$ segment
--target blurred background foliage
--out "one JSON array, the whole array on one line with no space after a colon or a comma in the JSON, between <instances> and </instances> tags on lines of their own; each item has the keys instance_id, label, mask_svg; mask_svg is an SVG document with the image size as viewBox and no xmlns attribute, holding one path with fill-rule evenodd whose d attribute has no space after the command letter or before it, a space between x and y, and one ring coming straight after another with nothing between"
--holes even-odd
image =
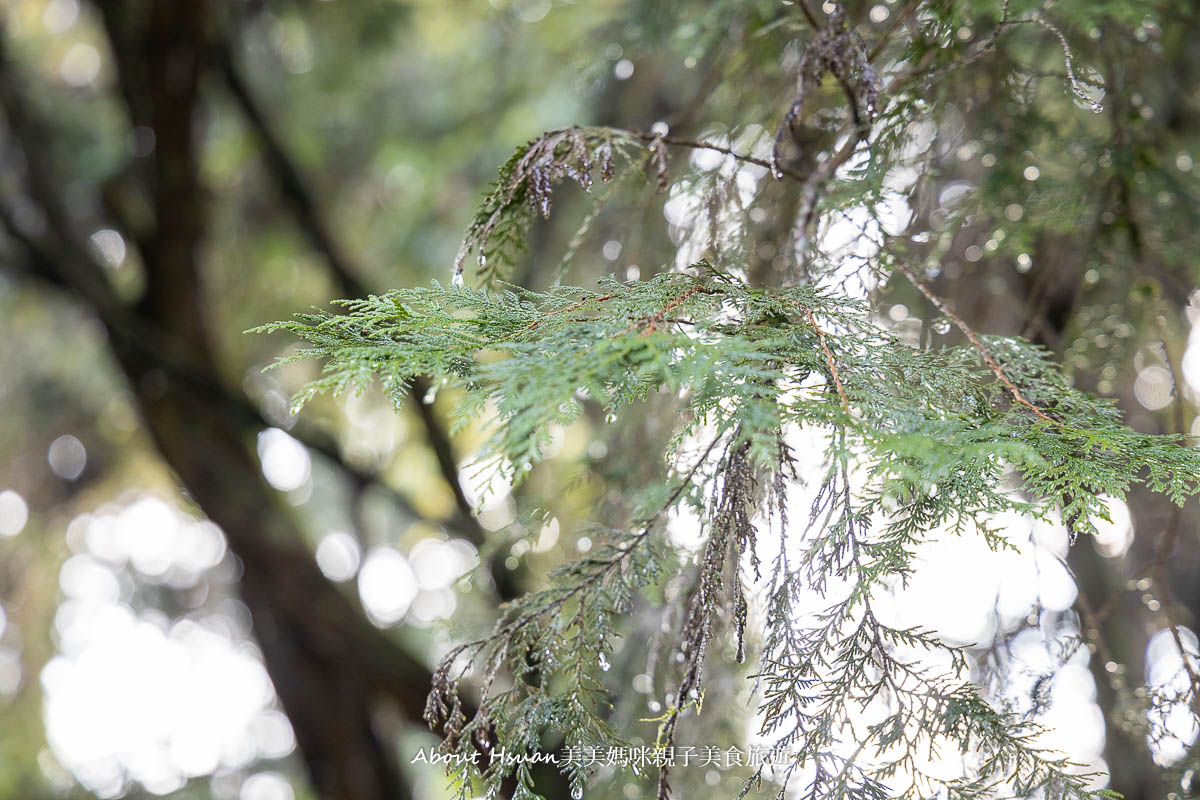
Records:
<instances>
[{"instance_id":1,"label":"blurred background foliage","mask_svg":"<svg viewBox=\"0 0 1200 800\"><path fill-rule=\"evenodd\" d=\"M448 279L456 250L487 185L514 147L548 129L588 123L668 130L749 150L773 131L791 99L807 28L790 3L518 0L232 0L228 2L5 0L0 60L0 218L0 797L444 798L439 770L407 763L415 749L436 742L419 721L431 661L462 633L486 629L498 601L535 585L536 576L586 547L586 522L621 516L622 488L657 477L671 419L652 401L625 427L591 416L561 432L551 457L514 493L485 489L465 465L483 436L471 428L451 439L436 386L421 386L400 410L380 393L316 401L294 418L288 399L318 368L302 362L265 375L262 368L295 344L241 331L331 299ZM1007 31L983 48L1001 13L995 2L926 4L955 27L940 49L970 64L942 67L904 107L921 157L903 188L908 252L978 331L1025 335L1051 349L1084 388L1117 398L1135 429L1193 433L1200 365L1189 345L1196 283L1197 20L1190 3L1062 2L1047 7L1063 37L1031 23ZM1069 556L1082 599L1071 619L1088 637L1095 694L1108 729L1096 752L1128 797L1190 796L1196 719L1184 710L1173 751L1147 746L1144 702L1163 613L1194 629L1200 606L1195 507L1175 516L1161 499L1137 495L1115 508L1111 541L1080 543ZM537 289L553 282L568 251L571 282L643 276L704 255L721 267L784 275L797 191L768 181L748 215L746 242L715 253L688 237L689 208L671 199L708 179L719 197L722 160L676 155L666 194L635 178L595 216L581 190L560 189L553 218L536 223L514 282ZM909 285L867 280L862 287L887 321L922 347L956 336ZM846 10L870 43L912 24L913 3L849 3ZM1034 601L978 650L1004 662L1020 633L1062 623ZM737 790L739 774L679 773L691 792ZM620 720L645 715L636 680L618 687ZM920 63L922 51L901 34L888 46L892 66ZM746 710L718 707L706 730L743 727ZM740 696L742 675L714 674L710 692ZM811 125L809 153L832 146L830 126ZM637 798L643 786L614 779L605 791ZM827 87L812 118L838 107L836 87ZM1081 85L1072 90L1063 59L1069 53ZM1013 16L1042 7L1013 1Z\"/></svg>"}]
</instances>

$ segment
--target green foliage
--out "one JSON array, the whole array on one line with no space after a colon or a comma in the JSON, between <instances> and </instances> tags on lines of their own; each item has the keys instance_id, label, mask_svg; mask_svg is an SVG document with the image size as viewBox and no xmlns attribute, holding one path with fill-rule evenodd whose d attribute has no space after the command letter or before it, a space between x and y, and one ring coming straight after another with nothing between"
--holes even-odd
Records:
<instances>
[{"instance_id":1,"label":"green foliage","mask_svg":"<svg viewBox=\"0 0 1200 800\"><path fill-rule=\"evenodd\" d=\"M559 286L543 294L516 289L497 295L464 287L411 289L344 303L351 313L307 315L256 330L287 330L313 345L295 358L324 358L326 374L296 395L297 408L316 394L359 388L378 378L397 401L415 376L429 375L463 391L457 415L460 424L487 412L494 417L494 434L483 453L517 479L535 463L553 425L570 425L590 399L611 414L657 390L681 395L683 410L679 438L710 425L715 435L752 442L755 461L774 468L777 435L785 424L836 426L847 435L842 454L868 458L882 498L914 504L934 486L938 491L922 501L940 510L922 523L925 528L959 511L1000 509L998 490L1006 469L1017 468L1032 494L1058 504L1083 532L1093 532L1092 518L1104 514L1100 494L1122 495L1139 480L1179 502L1197 490L1200 458L1175 437L1140 435L1124 426L1113 403L1075 390L1040 349L1015 339L986 339L990 351L1035 409L1014 401L970 346L928 352L912 348L874 322L864 304L807 287L779 290L756 289L698 263L694 275L663 273L646 282L603 281L597 290Z\"/></svg>"},{"instance_id":2,"label":"green foliage","mask_svg":"<svg viewBox=\"0 0 1200 800\"><path fill-rule=\"evenodd\" d=\"M1057 787L1082 798L1084 780L1030 749L1019 726L991 713L977 690L923 674L896 651L942 646L925 632L892 630L875 619L870 598L887 581L908 574L912 551L933 528L980 532L998 547L1006 542L987 520L1006 509L1043 514L1058 506L1075 531L1093 532L1106 495L1121 495L1139 481L1179 502L1198 491L1200 453L1169 437L1141 435L1123 426L1113 405L1072 388L1038 348L1016 339L987 338L986 349L1026 400L1018 403L973 346L920 351L876 323L864 304L810 287L758 289L700 263L689 274L665 273L643 282L603 281L596 290L560 286L542 294L516 289L496 294L464 287L408 289L345 304L350 313L306 315L265 329L290 331L313 345L298 358L324 358L326 374L298 395L351 390L377 378L398 399L415 376L428 375L457 390L459 422L486 416L493 433L481 456L518 482L537 461L553 426L567 426L592 402L610 416L658 391L680 398L675 450L700 437L722 458L698 460L661 507L623 531L607 531L605 547L553 573L549 586L510 603L491 637L462 647L446 660L431 707L431 723L449 719L463 651L485 664L484 698L477 718L448 728L451 747L471 749L481 736L522 751L537 752L543 732L557 731L571 744L621 741L606 723L604 689L596 671L623 615L674 565L662 525L680 503L704 508L705 485L723 486L706 505L707 542L683 632L679 697L696 692L714 617L724 605L741 629L746 619L742 580L734 567L754 548L759 514L769 511L760 482L780 495L793 477L783 432L795 425L829 432L829 475L817 498L800 559L774 563L760 679L765 687L765 731L804 745L797 762L829 765L850 704L888 691L898 707L871 735L879 750L948 740L990 754L974 777L950 788L964 798L1001 779ZM851 588L806 630L795 630L791 600L807 586L836 594L835 585ZM835 772L853 798L906 763L906 755L871 769L847 764ZM662 723L667 741L686 706L675 704ZM513 684L492 694L490 687L502 672ZM1013 472L1021 476L1022 493L1006 488ZM499 766L484 777L498 782L505 771Z\"/></svg>"},{"instance_id":3,"label":"green foliage","mask_svg":"<svg viewBox=\"0 0 1200 800\"><path fill-rule=\"evenodd\" d=\"M994 521L1000 514L1060 515L1074 539L1107 518L1106 500L1142 485L1178 504L1200 492L1200 455L1182 436L1144 435L1127 427L1114 403L1079 390L1047 351L1021 338L975 334L921 279L938 274L959 230L976 223L980 207L1015 223L1025 213L1013 185L1038 178L1012 157L907 237L889 233L881 208L896 196L921 197L941 149L918 143L931 106L945 113L968 66L989 56L1008 36L1049 41L1059 105L1096 107L1102 84L1078 71L1070 41L1059 24L1029 3L963 9L950 3L915 3L893 10L899 21L870 41L835 8L820 21L808 8L800 55L788 61L796 87L776 114L774 148L756 157L727 144L597 127L551 130L510 157L467 232L449 287L402 289L258 330L284 330L310 343L296 358L322 358L325 372L295 398L358 390L377 379L398 402L416 377L427 376L452 390L459 425L481 419L491 434L479 458L515 483L534 470L556 427L568 426L590 409L612 422L653 397L671 402L675 423L660 482L631 495L629 518L593 530L601 546L548 575L543 585L503 606L491 635L456 645L437 670L426 716L461 760L452 773L459 796L468 797L481 779L492 792L514 777L521 797L534 792L528 767L499 763L477 770L464 758L481 749L536 754L548 747L629 746L630 734L613 726L605 671L626 617L653 609L676 621L674 659L651 676L669 701L657 718L657 745L673 746L681 719L700 708L715 633L725 627L737 638L736 663L747 657L750 589L766 587L756 671L762 736L793 749L778 792L803 773L811 798L980 798L1004 795L1083 799L1109 796L1061 755L1039 749L1037 721L1012 711L971 678L967 657L929 630L891 627L876 611L881 595L909 578L917 549L936 531L983 537L992 548L1014 546ZM666 188L668 147L722 154L724 167L682 177L671 189L696 198L707 219L674 221L680 253L702 229L717 250L743 258L755 250L740 216L746 209L737 180L743 168L756 167L793 191L773 230L788 275L754 275L749 265L712 258L642 280L602 279L595 288L556 286L544 292L502 286L536 217L549 217L554 186L569 180L584 188L641 164ZM961 345L939 347L900 336L849 283L902 276L965 335ZM1020 119L1009 145L1022 153L1063 128L1037 104L1030 68L1014 62L1003 91ZM789 442L798 430L815 433L825 447L806 525L788 519L786 499L802 480ZM1086 203L1069 176L1051 176L1050 167L1028 211L1047 209L1046 227L1067 226ZM704 541L693 558L671 543L667 522L683 512L699 516ZM848 252L822 250L830 225L848 220L862 232ZM763 35L804 26L749 3L746 13ZM956 776L926 769L919 754L966 753ZM1029 246L1033 234L996 232L987 251ZM483 290L464 286L464 264L474 251ZM936 230L941 232L919 272L907 263ZM1079 26L1098 18L1070 3L1058 13ZM463 715L460 691L479 690L476 715ZM577 790L595 776L575 765L569 775ZM669 795L669 766L659 769L658 798ZM814 591L826 604L817 613L801 609ZM778 554L759 558L772 538Z\"/></svg>"},{"instance_id":4,"label":"green foliage","mask_svg":"<svg viewBox=\"0 0 1200 800\"><path fill-rule=\"evenodd\" d=\"M574 127L546 133L517 150L500 169L492 190L482 203L468 231L455 261L456 280L462 275L465 261L476 250L480 276L486 282L505 277L523 250L526 231L537 216L548 218L551 212L553 188L568 178L587 191L594 183L593 172L598 172L601 182L608 183L616 177L618 168L625 169L633 163L635 148L642 147L636 135L616 129ZM651 148L652 164L659 176L661 187L666 166L660 148Z\"/></svg>"}]
</instances>

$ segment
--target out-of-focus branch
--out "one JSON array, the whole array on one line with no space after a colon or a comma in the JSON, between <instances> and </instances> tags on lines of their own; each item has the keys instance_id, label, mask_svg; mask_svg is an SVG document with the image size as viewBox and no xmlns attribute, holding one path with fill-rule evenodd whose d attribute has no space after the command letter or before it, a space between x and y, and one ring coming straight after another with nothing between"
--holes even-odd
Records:
<instances>
[{"instance_id":1,"label":"out-of-focus branch","mask_svg":"<svg viewBox=\"0 0 1200 800\"><path fill-rule=\"evenodd\" d=\"M197 392L195 386L221 386L205 330L196 253L205 228L204 196L199 181L193 121L197 80L205 51L206 4L154 0L120 45L135 48L124 62L144 66L145 82L125 85L126 96L139 95L156 135L153 170L154 229L147 237L143 258L149 287L145 298L133 309L119 303L68 214L58 190L51 137L30 108L25 83L0 52L0 95L13 136L25 153L29 188L48 219L45 232L36 237L20 230L7 213L3 218L13 237L30 250L31 271L55 285L75 291L94 308L107 329L115 357L128 378L148 431L167 463L210 518L220 526L245 568L240 584L270 676L292 724L318 794L329 799L370 800L409 796L388 749L375 729L374 703L387 696L411 719L420 719L430 672L376 628L319 571L280 498L265 483L248 443L262 426L241 404L221 402L221 392Z\"/></svg>"},{"instance_id":2,"label":"out-of-focus branch","mask_svg":"<svg viewBox=\"0 0 1200 800\"><path fill-rule=\"evenodd\" d=\"M906 263L898 258L894 260L894 267L902 273L917 290L942 314L952 321L974 347L989 369L1009 392L1015 402L1033 412L1038 419L1051 424L1054 420L1024 396L1020 389L1008 376L994 356L971 327L951 308L947 302L926 285Z\"/></svg>"},{"instance_id":3,"label":"out-of-focus branch","mask_svg":"<svg viewBox=\"0 0 1200 800\"><path fill-rule=\"evenodd\" d=\"M265 161L278 182L283 198L294 214L300 228L314 249L321 254L344 294L350 297L366 297L372 293L359 277L361 271L341 247L332 232L326 216L298 165L291 158L243 75L228 41L218 41L213 49L224 82L239 109L259 140ZM430 388L427 379L417 378L409 394L437 461L441 475L454 496L457 510L456 526L476 546L482 545L484 533L472 515L472 508L462 489L452 443L441 422L424 399Z\"/></svg>"},{"instance_id":4,"label":"out-of-focus branch","mask_svg":"<svg viewBox=\"0 0 1200 800\"><path fill-rule=\"evenodd\" d=\"M707 141L695 140L674 136L664 135L638 130L628 129L626 132L646 142L653 142L660 141L666 145L688 149L716 152L733 158L738 161L761 167L769 170L773 167L769 160L757 157L747 153L742 153L729 146ZM778 168L782 174L802 182L807 180L809 176L780 164Z\"/></svg>"},{"instance_id":5,"label":"out-of-focus branch","mask_svg":"<svg viewBox=\"0 0 1200 800\"><path fill-rule=\"evenodd\" d=\"M218 39L212 50L217 69L238 109L249 124L260 143L263 156L271 172L275 177L286 202L294 212L300 230L309 240L314 249L322 255L343 291L352 297L366 297L371 293L358 276L358 272L331 232L325 216L297 166L293 162L238 67L228 42Z\"/></svg>"},{"instance_id":6,"label":"out-of-focus branch","mask_svg":"<svg viewBox=\"0 0 1200 800\"><path fill-rule=\"evenodd\" d=\"M54 241L23 231L16 221L10 201L0 196L0 226L7 236L22 246L28 256L25 262L7 262L9 269L19 269L57 289L79 295L94 307L104 306L113 310L99 315L109 332L126 347L134 348L172 380L189 386L198 395L227 409L230 415L261 428L274 427L278 423L264 416L263 411L245 397L205 378L185 354L171 351L165 342L163 332L155 325L139 320L123 307L107 285L98 284L91 293L79 291L73 277L101 268L91 259L79 266L80 253L73 257L55 253ZM422 517L407 497L374 474L346 462L334 437L318 427L297 419L287 432L303 445L334 464L359 487L378 486L403 513L414 518ZM444 524L454 533L478 545L478 524L463 525L457 516Z\"/></svg>"},{"instance_id":7,"label":"out-of-focus branch","mask_svg":"<svg viewBox=\"0 0 1200 800\"><path fill-rule=\"evenodd\" d=\"M331 272L347 295L364 298L371 293L358 277L361 272L340 247L313 192L272 127L266 114L258 104L249 85L241 74L229 42L217 42L214 48L225 83L247 121L256 132L268 164L279 183L283 198L290 207L315 250L323 255ZM453 494L457 512L453 520L454 528L477 547L483 547L486 534L473 514L473 509L463 490L451 440L433 407L424 400L431 387L426 378L418 376L413 382L408 394L425 432L428 444L433 451L443 480ZM510 600L520 594L518 576L506 567L501 558L493 558L488 568L499 597ZM538 772L537 784L548 789L551 796L567 793L567 785L562 775L555 770L542 770ZM508 786L507 793L512 794L514 787Z\"/></svg>"}]
</instances>

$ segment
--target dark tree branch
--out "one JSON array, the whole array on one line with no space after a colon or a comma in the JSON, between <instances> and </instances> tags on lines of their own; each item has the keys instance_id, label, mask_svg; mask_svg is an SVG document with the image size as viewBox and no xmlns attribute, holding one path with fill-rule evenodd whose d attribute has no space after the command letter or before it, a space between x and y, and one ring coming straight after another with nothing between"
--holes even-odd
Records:
<instances>
[{"instance_id":1,"label":"dark tree branch","mask_svg":"<svg viewBox=\"0 0 1200 800\"><path fill-rule=\"evenodd\" d=\"M221 76L232 97L259 140L266 163L278 182L282 197L314 249L321 254L343 293L350 297L367 297L372 293L358 277L362 272L339 245L316 198L301 170L288 153L239 68L229 41L218 41L212 48ZM408 394L436 459L440 474L455 499L456 512L450 523L454 531L481 549L487 534L479 524L462 487L451 440L432 406L423 401L431 386L424 377L416 377ZM519 594L512 572L497 560L489 570L500 596L508 600ZM363 475L352 471L357 481Z\"/></svg>"},{"instance_id":2,"label":"dark tree branch","mask_svg":"<svg viewBox=\"0 0 1200 800\"><path fill-rule=\"evenodd\" d=\"M47 214L47 232L40 243L4 218L13 236L30 248L32 270L61 288L70 287L92 305L110 332L113 351L132 386L147 428L165 459L210 518L220 526L245 567L240 589L251 612L269 673L292 723L317 792L324 797L369 800L408 796L373 717L376 699L390 697L409 719L419 719L430 672L379 631L320 572L276 494L265 483L249 444L262 425L240 405L213 401L220 394L195 392L195 384L219 386L219 371L210 350L200 300L197 250L205 228L204 193L199 181L192 120L197 101L196 86L206 48L207 4L155 0L147 11L145 27L121 45L136 46L136 60L145 66L145 102L157 140L152 169L155 224L143 255L148 281L147 297L133 310L119 304L57 196L49 139L23 95L25 85L5 58L0 60L0 95L10 124L25 153L33 196ZM153 347L144 342L148 329L162 336ZM195 380L180 380L179 365L184 365ZM130 83L126 97L144 88Z\"/></svg>"},{"instance_id":3,"label":"dark tree branch","mask_svg":"<svg viewBox=\"0 0 1200 800\"><path fill-rule=\"evenodd\" d=\"M333 235L313 193L308 188L299 168L291 159L237 65L229 43L219 39L212 48L214 64L238 109L249 124L260 143L263 156L271 173L275 176L284 200L294 213L300 230L309 240L313 248L322 255L340 287L349 297L364 298L372 294L358 276L359 272Z\"/></svg>"},{"instance_id":4,"label":"dark tree branch","mask_svg":"<svg viewBox=\"0 0 1200 800\"><path fill-rule=\"evenodd\" d=\"M300 228L314 249L322 255L343 293L348 297L363 298L373 294L358 276L363 271L354 265L338 243L316 198L299 168L291 158L239 69L229 43L221 40L214 48L222 78L237 106L259 139L267 165L278 182L284 202L292 209ZM467 537L477 545L482 542L483 532L474 521L471 507L461 487L451 441L440 421L422 400L430 387L426 379L418 378L414 383L410 396L423 425L430 445L435 453L442 476L454 495L460 517L460 527L475 526L475 530Z\"/></svg>"}]
</instances>

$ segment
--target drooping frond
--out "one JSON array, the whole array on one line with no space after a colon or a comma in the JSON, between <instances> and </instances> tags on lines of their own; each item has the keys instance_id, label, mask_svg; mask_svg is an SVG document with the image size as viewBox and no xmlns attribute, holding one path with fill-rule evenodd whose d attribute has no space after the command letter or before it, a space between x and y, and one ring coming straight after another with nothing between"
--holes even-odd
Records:
<instances>
[{"instance_id":1,"label":"drooping frond","mask_svg":"<svg viewBox=\"0 0 1200 800\"><path fill-rule=\"evenodd\" d=\"M957 678L962 666L932 674L902 654L944 647L928 633L890 628L874 614L872 597L909 572L912 552L934 528L982 533L995 547L1007 544L988 520L1004 510L1045 514L1057 506L1074 531L1091 533L1107 512L1102 499L1143 483L1179 502L1200 489L1200 453L1171 437L1141 435L1123 426L1113 404L1075 390L1038 348L1017 339L988 337L962 347L920 351L877 324L864 304L809 287L759 290L699 263L687 274L665 273L643 282L604 281L594 290L563 286L541 294L516 289L495 293L454 286L402 290L346 304L350 313L309 315L265 329L290 331L312 345L300 357L325 359L325 374L297 396L300 403L319 391L347 391L378 379L397 399L417 375L429 375L456 391L460 422L483 417L492 432L482 456L517 482L536 464L554 426L569 426L591 402L610 415L659 391L678 398L677 454L697 438L709 444L689 470L677 465L673 491L648 491L645 516L601 533L605 546L555 573L546 588L521 597L505 609L492 636L460 647L445 662L429 709L432 723L451 723L447 746L472 749L480 740L536 753L542 732L558 731L571 743L622 740L605 722L602 678L596 671L623 616L677 565L663 531L666 520L681 504L701 510L707 536L680 635L676 701L663 717L661 737L671 743L678 718L702 696L704 662L715 613L731 619L741 635L747 618L742 575L738 573L771 506L761 488L790 480L784 437L791 428L815 429L828 434L828 477L815 498L808 531L783 534L800 542L798 557L772 565L760 681L764 687L764 732L801 747L797 763L817 764L833 781L829 796L865 797L911 760L910 749L947 742L985 754L982 767L946 785L954 796L973 797L998 781L1087 796L1084 779L1066 771L1061 759L1036 752L1028 724L991 711L979 690ZM867 741L881 753L874 761L840 762L834 745L852 723L844 708L885 697L893 711L869 730ZM464 658L483 665L485 690L479 716L453 723L452 707ZM801 630L790 607L798 591L828 591L831 605ZM512 676L503 691L489 689L501 674ZM486 777L499 781L507 772L499 766ZM710 503L703 496L712 484L720 487Z\"/></svg>"}]
</instances>

